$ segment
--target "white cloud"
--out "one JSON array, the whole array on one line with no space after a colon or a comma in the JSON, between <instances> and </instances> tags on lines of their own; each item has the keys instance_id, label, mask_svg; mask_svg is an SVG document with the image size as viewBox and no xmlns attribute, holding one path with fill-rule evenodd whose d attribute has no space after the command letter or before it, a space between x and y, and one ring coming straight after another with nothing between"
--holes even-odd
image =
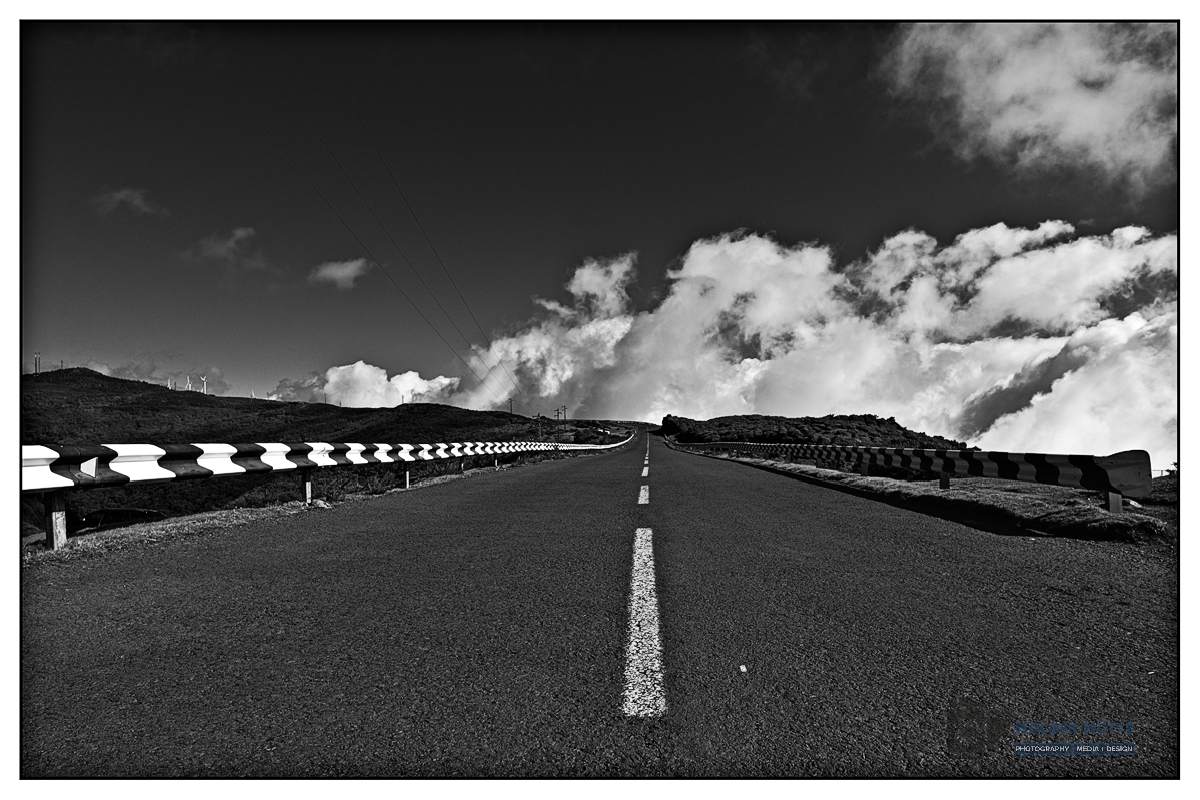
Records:
<instances>
[{"instance_id":1,"label":"white cloud","mask_svg":"<svg viewBox=\"0 0 1200 800\"><path fill-rule=\"evenodd\" d=\"M860 262L838 266L828 248L814 243L788 247L761 236L727 235L695 242L674 272L666 298L655 308L636 314L616 288L629 279L626 256L609 269L590 261L570 303L542 302L549 312L512 335L493 340L477 364L504 359L520 380L519 402L531 410L567 403L577 414L602 417L656 419L667 413L703 418L729 414L820 415L830 413L875 413L927 432L973 439L999 449L1110 452L1140 440L1162 467L1175 460L1174 373L1149 366L1136 370L1139 391L1122 393L1115 371L1099 365L1138 358L1134 344L1088 349L1081 345L1122 320L1110 318L1108 298L1147 276L1174 276L1177 238L1130 229L1064 241L1074 230L1067 222L1050 221L1029 230L998 225L966 232L944 247L919 230L900 233ZM502 406L513 390L498 378L456 395L454 402L475 407ZM1137 313L1164 326L1176 317L1174 307L1157 300ZM1089 390L1100 400L1087 407L1088 420L1073 427L1066 417ZM1049 423L1039 425L1034 400L1054 416L1055 435L1048 438ZM1166 359L1175 356L1176 341L1154 339ZM595 296L621 299L596 303Z\"/></svg>"},{"instance_id":2,"label":"white cloud","mask_svg":"<svg viewBox=\"0 0 1200 800\"><path fill-rule=\"evenodd\" d=\"M633 320L627 309L628 299L625 287L632 275L634 255L625 255L605 263L589 259L576 271L566 288L572 296L572 305L540 299L534 301L551 312L551 316L517 334L496 339L485 350L476 349L470 359L474 370L487 376L480 386L462 392L454 402L470 407L502 406L512 394L513 388L506 375L511 372L538 398L557 398L565 394L567 403L579 402L583 397L571 395L573 387L590 385L598 372L616 364L615 348L627 335ZM547 403L547 408L530 410L549 413L552 407Z\"/></svg>"},{"instance_id":3,"label":"white cloud","mask_svg":"<svg viewBox=\"0 0 1200 800\"><path fill-rule=\"evenodd\" d=\"M371 263L364 258L336 262L326 262L319 265L312 270L308 279L310 283L329 283L342 290L348 290L353 288L357 280L365 274L371 267Z\"/></svg>"},{"instance_id":4,"label":"white cloud","mask_svg":"<svg viewBox=\"0 0 1200 800\"><path fill-rule=\"evenodd\" d=\"M392 407L404 402L447 402L459 382L459 378L440 376L430 379L424 379L414 370L389 377L385 369L359 361L352 364L332 367L326 371L323 388L329 402L349 407Z\"/></svg>"},{"instance_id":5,"label":"white cloud","mask_svg":"<svg viewBox=\"0 0 1200 800\"><path fill-rule=\"evenodd\" d=\"M120 210L126 210L136 215L152 215L165 216L170 213L166 208L150 200L148 190L134 187L125 187L102 192L92 197L92 202L98 213L108 215Z\"/></svg>"},{"instance_id":6,"label":"white cloud","mask_svg":"<svg viewBox=\"0 0 1200 800\"><path fill-rule=\"evenodd\" d=\"M576 416L656 420L668 413L700 418L751 412L792 416L871 412L913 428L1003 450L1108 453L1133 447L1149 449L1156 468L1176 460L1176 237L1127 227L1106 235L1073 238L1070 224L1052 220L1029 230L996 225L966 232L944 247L922 231L902 231L859 262L840 265L822 244L784 245L764 236L732 234L696 241L669 277L668 291L657 307L634 311L624 289L632 277L633 256L585 263L567 285L568 301L539 301L542 313L510 335L498 337L469 357L477 373L491 369L482 384L459 387L455 378L422 379L416 372L393 377L363 362L331 369L324 376L331 403L336 396L348 405L394 405L410 390L473 409L504 407L512 395L527 414L566 404ZM516 376L521 388L514 392L500 361Z\"/></svg>"},{"instance_id":7,"label":"white cloud","mask_svg":"<svg viewBox=\"0 0 1200 800\"><path fill-rule=\"evenodd\" d=\"M1125 281L1139 276L1176 271L1176 236L1167 236L1132 245L1124 229L1109 237L1089 237L1003 259L993 264L978 281L974 299L956 315L955 329L964 334L981 332L1008 318L1023 320L1038 328L1057 332L1074 330L1080 326L1098 321L1105 315L1100 302Z\"/></svg>"},{"instance_id":8,"label":"white cloud","mask_svg":"<svg viewBox=\"0 0 1200 800\"><path fill-rule=\"evenodd\" d=\"M984 449L1004 449L1014 442L1036 443L1038 449L1050 452L1110 453L1131 449L1148 449L1157 468L1165 468L1177 459L1178 420L1176 409L1178 390L1178 327L1176 310L1173 305L1148 319L1138 313L1121 320L1106 320L1071 337L1071 345L1090 350L1081 366L1060 376L1048 391L1034 396L1027 406L999 418L978 440Z\"/></svg>"},{"instance_id":9,"label":"white cloud","mask_svg":"<svg viewBox=\"0 0 1200 800\"><path fill-rule=\"evenodd\" d=\"M1163 179L1174 179L1178 116L1178 26L1173 23L1037 23L917 23L905 27L885 67L897 91L927 99L934 107L934 127L954 129L953 146L964 159L984 156L1025 169L1083 164L1136 190Z\"/></svg>"},{"instance_id":10,"label":"white cloud","mask_svg":"<svg viewBox=\"0 0 1200 800\"><path fill-rule=\"evenodd\" d=\"M590 306L595 313L610 316L620 312L625 306L628 300L626 285L631 276L635 258L631 253L605 263L599 260L589 259L576 270L566 288L575 297L577 302Z\"/></svg>"}]
</instances>

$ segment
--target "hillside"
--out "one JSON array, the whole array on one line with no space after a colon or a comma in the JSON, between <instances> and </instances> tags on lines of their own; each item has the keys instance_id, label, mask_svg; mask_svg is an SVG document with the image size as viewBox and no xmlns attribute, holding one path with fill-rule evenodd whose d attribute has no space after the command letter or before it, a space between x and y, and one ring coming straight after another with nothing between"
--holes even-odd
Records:
<instances>
[{"instance_id":1,"label":"hillside","mask_svg":"<svg viewBox=\"0 0 1200 800\"><path fill-rule=\"evenodd\" d=\"M306 441L409 443L463 441L550 441L605 444L618 438L601 433L600 426L616 430L623 427L609 422L540 420L500 411L475 411L439 404L408 404L394 408L353 409L321 404L207 396L193 391L170 391L163 386L109 377L80 367L21 377L21 443L26 444L146 443ZM67 520L71 532L120 520L127 522L234 507L270 505L297 498L294 474L262 474L72 492ZM404 484L404 470L410 468L416 481L432 478L458 465L432 463L415 466L381 465L324 471L316 482L316 496L331 500L351 493L384 491ZM22 497L23 535L41 524L41 498Z\"/></svg>"},{"instance_id":2,"label":"hillside","mask_svg":"<svg viewBox=\"0 0 1200 800\"><path fill-rule=\"evenodd\" d=\"M662 421L662 432L684 443L721 441L776 442L915 448L962 449L966 447L965 443L938 436L910 430L902 426L893 418L883 419L870 414L791 418L758 414L720 417L703 421L668 415Z\"/></svg>"},{"instance_id":3,"label":"hillside","mask_svg":"<svg viewBox=\"0 0 1200 800\"><path fill-rule=\"evenodd\" d=\"M21 377L21 443L26 444L73 444L115 442L148 442L157 443L282 441L405 442L508 440L604 441L592 422L571 420L560 424L497 411L473 411L445 405L416 403L393 408L343 408L327 404L227 398L186 391L172 391L158 385L109 377L81 367Z\"/></svg>"}]
</instances>

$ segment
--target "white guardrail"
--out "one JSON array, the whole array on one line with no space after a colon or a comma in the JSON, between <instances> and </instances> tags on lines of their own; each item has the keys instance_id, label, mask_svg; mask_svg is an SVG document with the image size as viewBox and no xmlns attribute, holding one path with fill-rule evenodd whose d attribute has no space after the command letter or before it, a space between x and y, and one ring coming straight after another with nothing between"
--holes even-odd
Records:
<instances>
[{"instance_id":1,"label":"white guardrail","mask_svg":"<svg viewBox=\"0 0 1200 800\"><path fill-rule=\"evenodd\" d=\"M628 444L637 432L620 442L604 445L545 442L459 442L426 444L296 443L206 443L163 445L146 444L58 445L22 445L21 492L46 494L48 547L56 549L66 543L65 495L70 490L293 470L300 474L306 503L311 501L311 473L316 468L411 462L415 463L489 455L496 456L540 452L606 451Z\"/></svg>"}]
</instances>

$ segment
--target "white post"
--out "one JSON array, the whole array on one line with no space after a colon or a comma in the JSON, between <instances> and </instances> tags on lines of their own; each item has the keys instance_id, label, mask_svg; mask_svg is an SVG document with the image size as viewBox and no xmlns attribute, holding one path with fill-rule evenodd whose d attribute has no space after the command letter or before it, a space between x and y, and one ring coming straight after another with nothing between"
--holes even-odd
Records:
<instances>
[{"instance_id":1,"label":"white post","mask_svg":"<svg viewBox=\"0 0 1200 800\"><path fill-rule=\"evenodd\" d=\"M49 549L56 550L65 546L67 537L66 512L66 491L56 491L44 494L46 538L45 542Z\"/></svg>"},{"instance_id":2,"label":"white post","mask_svg":"<svg viewBox=\"0 0 1200 800\"><path fill-rule=\"evenodd\" d=\"M405 488L408 489L410 488L410 471L406 468L405 475Z\"/></svg>"},{"instance_id":3,"label":"white post","mask_svg":"<svg viewBox=\"0 0 1200 800\"><path fill-rule=\"evenodd\" d=\"M311 504L312 500L312 469L301 469L300 475L305 505Z\"/></svg>"},{"instance_id":4,"label":"white post","mask_svg":"<svg viewBox=\"0 0 1200 800\"><path fill-rule=\"evenodd\" d=\"M1122 509L1122 504L1123 498L1121 494L1117 492L1109 491L1107 494L1107 508L1110 513L1121 513Z\"/></svg>"}]
</instances>

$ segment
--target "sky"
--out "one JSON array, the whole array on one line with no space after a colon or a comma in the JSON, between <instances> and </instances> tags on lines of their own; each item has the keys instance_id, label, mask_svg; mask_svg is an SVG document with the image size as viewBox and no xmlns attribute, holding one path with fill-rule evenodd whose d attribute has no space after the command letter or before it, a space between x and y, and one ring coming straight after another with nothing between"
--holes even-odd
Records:
<instances>
[{"instance_id":1,"label":"sky","mask_svg":"<svg viewBox=\"0 0 1200 800\"><path fill-rule=\"evenodd\" d=\"M205 375L214 393L375 406L418 400L532 413L657 420L667 413L702 418L731 414L872 413L993 450L1100 453L1147 448L1157 469L1178 459L1178 38L1175 24L434 23L21 24L21 370L66 364L162 383Z\"/></svg>"}]
</instances>

